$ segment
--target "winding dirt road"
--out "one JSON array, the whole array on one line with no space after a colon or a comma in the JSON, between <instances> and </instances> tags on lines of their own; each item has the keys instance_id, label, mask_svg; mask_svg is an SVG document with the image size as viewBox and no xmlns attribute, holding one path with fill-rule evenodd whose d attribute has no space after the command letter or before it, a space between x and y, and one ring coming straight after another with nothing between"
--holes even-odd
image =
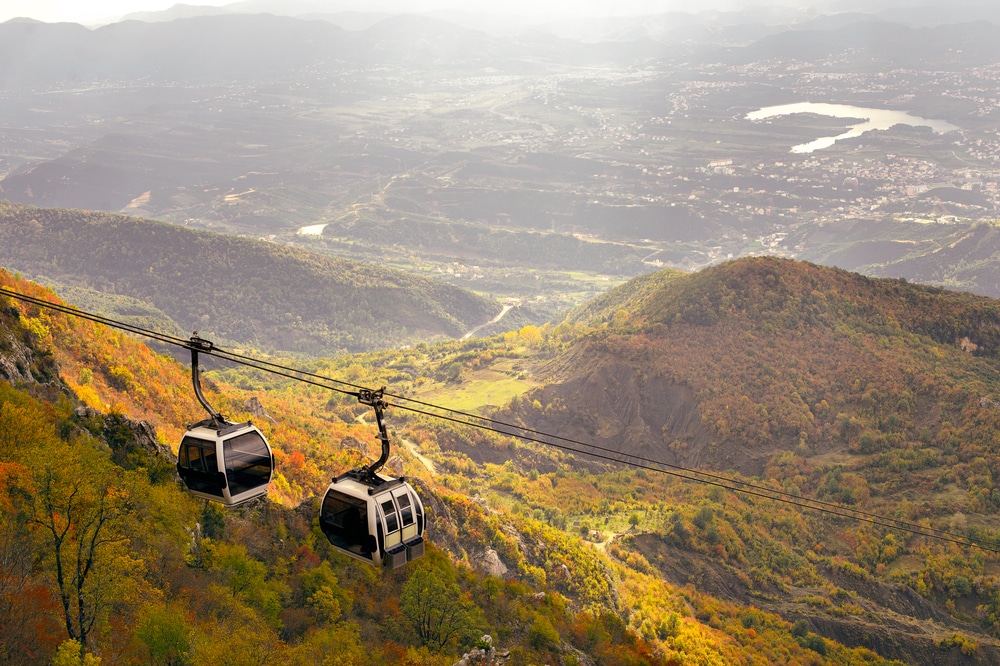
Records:
<instances>
[{"instance_id":1,"label":"winding dirt road","mask_svg":"<svg viewBox=\"0 0 1000 666\"><path fill-rule=\"evenodd\" d=\"M486 323L472 329L463 335L461 339L464 340L470 337L480 330L501 320L510 310L519 305L519 303L511 304L504 305L500 313L492 320Z\"/></svg>"}]
</instances>

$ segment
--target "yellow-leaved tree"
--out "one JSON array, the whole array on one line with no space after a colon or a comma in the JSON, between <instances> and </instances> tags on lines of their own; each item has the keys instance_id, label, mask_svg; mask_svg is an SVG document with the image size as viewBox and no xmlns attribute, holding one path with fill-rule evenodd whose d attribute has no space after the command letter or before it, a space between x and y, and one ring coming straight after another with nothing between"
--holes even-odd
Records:
<instances>
[{"instance_id":1,"label":"yellow-leaved tree","mask_svg":"<svg viewBox=\"0 0 1000 666\"><path fill-rule=\"evenodd\" d=\"M51 422L37 417L49 407L0 383L0 461L23 466L24 474L6 476L3 491L9 498L15 515L21 515L24 526L29 532L30 544L41 562L42 573L51 583L68 639L78 642L81 658L90 646L93 632L109 630L109 613L115 608L123 609L137 595L142 564L130 550L129 524L134 527L142 488L149 485L143 472L124 470L111 462L109 453L84 433L65 441L59 438Z\"/></svg>"}]
</instances>

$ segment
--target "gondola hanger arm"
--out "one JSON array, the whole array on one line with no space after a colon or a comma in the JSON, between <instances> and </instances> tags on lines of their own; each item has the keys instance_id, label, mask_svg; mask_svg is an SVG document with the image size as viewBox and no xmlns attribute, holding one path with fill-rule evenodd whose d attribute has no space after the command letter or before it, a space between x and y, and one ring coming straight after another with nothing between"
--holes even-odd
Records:
<instances>
[{"instance_id":1,"label":"gondola hanger arm","mask_svg":"<svg viewBox=\"0 0 1000 666\"><path fill-rule=\"evenodd\" d=\"M203 394L200 381L199 352L209 353L213 352L215 348L212 342L199 337L196 330L185 346L191 352L192 382L195 394L199 402L208 413L212 421L220 426L226 423L224 418L219 411L212 407Z\"/></svg>"},{"instance_id":2,"label":"gondola hanger arm","mask_svg":"<svg viewBox=\"0 0 1000 666\"><path fill-rule=\"evenodd\" d=\"M359 403L372 406L375 412L377 424L379 429L379 435L382 445L380 458L364 469L364 473L371 477L375 477L375 473L384 466L388 460L390 452L390 443L384 419L384 411L386 404L384 397L385 386L378 390L364 389L358 390L357 396Z\"/></svg>"}]
</instances>

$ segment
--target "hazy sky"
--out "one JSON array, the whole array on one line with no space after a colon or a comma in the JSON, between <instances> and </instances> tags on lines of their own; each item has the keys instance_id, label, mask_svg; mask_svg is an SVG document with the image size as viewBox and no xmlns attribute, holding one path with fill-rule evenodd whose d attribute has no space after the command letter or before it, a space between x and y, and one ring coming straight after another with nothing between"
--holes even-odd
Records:
<instances>
[{"instance_id":1,"label":"hazy sky","mask_svg":"<svg viewBox=\"0 0 1000 666\"><path fill-rule=\"evenodd\" d=\"M786 4L795 0L691 0L505 0L501 2L494 0L301 0L302 6L315 5L317 10L335 11L350 10L418 12L444 8L456 8L465 10L532 15L610 15L654 13L679 9L731 8L749 4ZM27 17L48 22L66 21L84 23L104 22L132 12L164 10L176 4L179 0L0 0L0 23L15 17ZM232 4L234 0L186 0L185 4L208 6ZM286 7L300 3L277 0Z\"/></svg>"},{"instance_id":2,"label":"hazy sky","mask_svg":"<svg viewBox=\"0 0 1000 666\"><path fill-rule=\"evenodd\" d=\"M361 11L398 13L403 12L421 12L447 8L488 13L550 18L556 17L652 14L676 10L692 12L709 9L731 10L759 6L819 7L826 11L865 11L897 5L991 6L998 0L242 0L180 0L183 4L209 6L237 4L252 6L248 11L264 11L292 15L314 12ZM22 16L48 22L65 21L94 24L112 21L132 12L165 10L176 4L179 0L0 0L0 22Z\"/></svg>"},{"instance_id":3,"label":"hazy sky","mask_svg":"<svg viewBox=\"0 0 1000 666\"><path fill-rule=\"evenodd\" d=\"M177 0L0 0L0 22L16 17L28 17L47 22L67 21L84 23L104 20L137 11L152 11L166 9L176 4ZM221 6L233 0L196 0L187 4Z\"/></svg>"}]
</instances>

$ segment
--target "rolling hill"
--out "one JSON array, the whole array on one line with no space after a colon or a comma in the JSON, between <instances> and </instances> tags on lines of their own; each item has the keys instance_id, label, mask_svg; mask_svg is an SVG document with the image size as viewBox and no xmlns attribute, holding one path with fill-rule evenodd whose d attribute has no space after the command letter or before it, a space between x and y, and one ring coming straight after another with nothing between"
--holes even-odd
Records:
<instances>
[{"instance_id":1,"label":"rolling hill","mask_svg":"<svg viewBox=\"0 0 1000 666\"><path fill-rule=\"evenodd\" d=\"M516 418L532 429L561 436L662 463L749 476L791 492L898 517L992 542L1000 535L999 504L993 500L1000 421L1000 301L774 258L737 260L690 275L664 272L629 282L570 314L567 325L585 326L583 333L542 366L537 378L546 385L512 401L504 418ZM687 583L791 617L805 618L827 636L912 663L939 663L922 653L938 639L919 628L924 620L956 625L960 632L975 624L996 631L980 612L997 598L1000 582L990 564L977 570L976 589L950 588L933 553L950 550L894 530L867 530L831 518L799 516L810 523L801 536L784 539L814 573L781 583L756 580L749 541L713 551L714 538L695 546L683 529L674 532L670 524L623 539L675 585ZM835 602L819 601L808 611L788 600L806 598L818 575L866 600L867 613L898 617L908 638L902 642ZM693 493L729 526L741 535L739 512L747 500L709 502L705 493ZM862 543L896 544L888 551L858 559ZM839 557L861 564L865 571L844 577ZM961 561L984 556L961 552Z\"/></svg>"},{"instance_id":2,"label":"rolling hill","mask_svg":"<svg viewBox=\"0 0 1000 666\"><path fill-rule=\"evenodd\" d=\"M752 45L731 51L731 58L741 61L769 58L786 59L794 57L812 59L840 55L844 57L858 57L859 53L904 67L931 69L949 61L956 52L961 62L970 63L996 57L996 37L1000 30L997 25L982 20L958 25L940 25L929 28L913 28L871 18L824 30L811 29L793 30L763 37ZM858 63L865 62L859 56Z\"/></svg>"},{"instance_id":3,"label":"rolling hill","mask_svg":"<svg viewBox=\"0 0 1000 666\"><path fill-rule=\"evenodd\" d=\"M830 241L822 251L806 252L810 260L879 277L905 277L914 281L971 291L995 298L999 298L997 259L1000 255L1000 233L991 225L960 226L943 233L939 230L927 230L924 224L860 223L845 225L828 237ZM833 230L822 228L804 232L803 236L829 234Z\"/></svg>"},{"instance_id":4,"label":"rolling hill","mask_svg":"<svg viewBox=\"0 0 1000 666\"><path fill-rule=\"evenodd\" d=\"M956 416L939 403L942 387L925 385L947 362L949 369L939 380L976 379L962 390L992 395L996 378L994 360L1000 348L1000 306L993 299L777 259L762 258L735 261L688 276L669 271L631 281L570 314L569 321L603 326L581 338L550 364L551 382L541 403L558 400L566 406L551 420L522 412L532 423L550 431L569 427L574 434L626 451L671 455L668 443L690 438L707 446L690 446L675 461L758 472L776 451L797 449L814 454L858 444L849 435L842 441L830 435L841 430L838 420L844 413L863 420L861 430L874 429L885 442L913 440L921 427L935 427L926 418L946 420ZM668 419L662 406L678 404L664 395L677 390L688 395L687 407L701 414L685 427ZM593 414L594 404L616 406L608 423ZM733 445L710 454L707 444L723 445L732 439Z\"/></svg>"},{"instance_id":5,"label":"rolling hill","mask_svg":"<svg viewBox=\"0 0 1000 666\"><path fill-rule=\"evenodd\" d=\"M457 337L473 327L488 322L500 311L500 305L470 292L384 268L345 261L255 239L219 235L136 218L81 211L32 208L0 203L0 265L35 278L137 299L158 308L184 330L200 330L203 334L241 345L267 349L332 354L343 349L355 351L390 346L437 336Z\"/></svg>"}]
</instances>

